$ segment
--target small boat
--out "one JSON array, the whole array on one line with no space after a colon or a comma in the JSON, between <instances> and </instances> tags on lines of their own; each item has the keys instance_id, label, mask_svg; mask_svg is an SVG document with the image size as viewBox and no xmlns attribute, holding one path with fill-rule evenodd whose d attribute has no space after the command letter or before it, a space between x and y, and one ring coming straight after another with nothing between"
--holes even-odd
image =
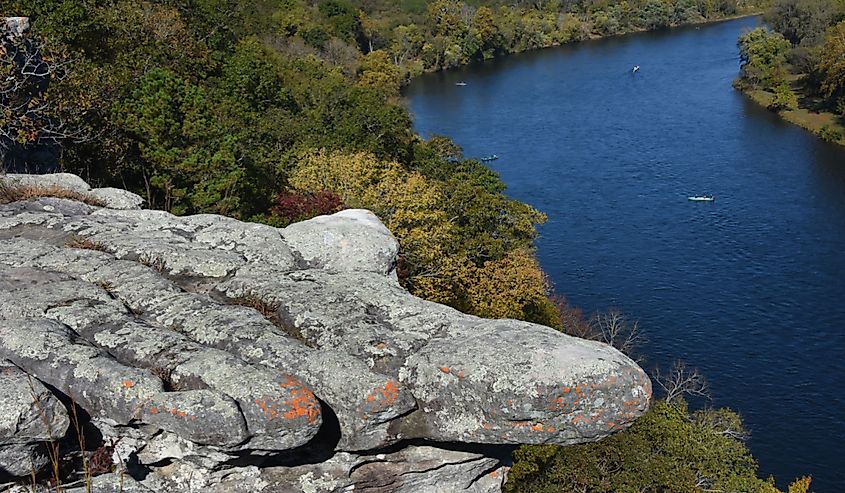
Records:
<instances>
[{"instance_id":1,"label":"small boat","mask_svg":"<svg viewBox=\"0 0 845 493\"><path fill-rule=\"evenodd\" d=\"M700 202L711 202L715 200L715 197L711 195L701 195L699 196L689 196L688 199L689 201Z\"/></svg>"},{"instance_id":2,"label":"small boat","mask_svg":"<svg viewBox=\"0 0 845 493\"><path fill-rule=\"evenodd\" d=\"M634 65L632 69L632 73L635 73L639 71L640 70L640 66L638 65Z\"/></svg>"},{"instance_id":3,"label":"small boat","mask_svg":"<svg viewBox=\"0 0 845 493\"><path fill-rule=\"evenodd\" d=\"M456 82L455 85L458 86L466 86L467 84L467 83L462 81L460 82Z\"/></svg>"},{"instance_id":4,"label":"small boat","mask_svg":"<svg viewBox=\"0 0 845 493\"><path fill-rule=\"evenodd\" d=\"M493 161L499 159L499 157L495 154L494 154L480 158L480 161L485 162Z\"/></svg>"}]
</instances>

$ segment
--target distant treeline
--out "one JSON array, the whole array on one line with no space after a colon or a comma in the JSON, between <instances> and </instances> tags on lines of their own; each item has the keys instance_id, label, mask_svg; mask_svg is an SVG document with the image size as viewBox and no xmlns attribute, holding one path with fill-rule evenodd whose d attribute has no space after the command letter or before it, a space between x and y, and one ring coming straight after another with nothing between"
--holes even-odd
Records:
<instances>
[{"instance_id":1,"label":"distant treeline","mask_svg":"<svg viewBox=\"0 0 845 493\"><path fill-rule=\"evenodd\" d=\"M362 12L360 30L353 37L366 43L360 47L366 51L383 50L388 54L392 62L401 67L403 76L414 76L424 71L444 69L505 54L546 47L593 38L714 20L745 13L760 11L769 0L637 0L623 1L601 0L479 1L435 0L430 2L416 1L363 0L359 2ZM317 27L305 26L301 33L306 40L327 39Z\"/></svg>"},{"instance_id":2,"label":"distant treeline","mask_svg":"<svg viewBox=\"0 0 845 493\"><path fill-rule=\"evenodd\" d=\"M845 113L845 0L775 0L764 16L767 28L759 28L741 36L739 40L742 64L741 75L736 86L745 89L757 89L774 93L768 105L774 111L793 110L800 108L816 112L827 112L836 115L831 124L817 129L817 133L826 140L835 142L843 139L842 126Z\"/></svg>"}]
</instances>

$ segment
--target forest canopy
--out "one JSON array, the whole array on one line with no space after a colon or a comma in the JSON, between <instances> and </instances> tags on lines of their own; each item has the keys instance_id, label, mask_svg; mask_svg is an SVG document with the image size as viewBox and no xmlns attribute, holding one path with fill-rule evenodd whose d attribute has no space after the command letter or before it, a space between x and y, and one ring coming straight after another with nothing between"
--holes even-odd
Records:
<instances>
[{"instance_id":1,"label":"forest canopy","mask_svg":"<svg viewBox=\"0 0 845 493\"><path fill-rule=\"evenodd\" d=\"M749 0L607 0L490 1L416 0L6 0L4 14L29 16L33 26L24 38L0 41L0 70L3 74L0 146L4 168L31 171L59 169L78 174L93 184L123 187L142 195L148 206L179 214L214 213L281 226L348 207L371 208L393 231L400 243L399 280L414 294L482 317L526 319L587 338L604 333L559 299L550 299L551 288L535 257L533 244L543 213L508 197L497 173L466 157L448 137L419 138L400 96L401 86L414 75L517 52L604 36L723 18L759 9L759 3ZM635 427L601 443L574 448L526 447L518 451L510 491L699 491L703 487L741 488L745 491L777 491L756 477L756 465L742 442L738 416L727 411L691 412L682 401L661 402ZM767 43L759 48L752 39L744 54L758 66L760 83L776 83L790 41L758 33ZM820 57L818 71L831 98L841 94L843 70L835 57ZM597 464L614 464L614 469L587 469L575 475L573 453ZM48 72L29 80L19 60L27 55ZM800 26L801 39L820 36L813 26ZM822 41L835 46L842 34L832 30ZM723 435L725 425L737 435Z\"/></svg>"}]
</instances>

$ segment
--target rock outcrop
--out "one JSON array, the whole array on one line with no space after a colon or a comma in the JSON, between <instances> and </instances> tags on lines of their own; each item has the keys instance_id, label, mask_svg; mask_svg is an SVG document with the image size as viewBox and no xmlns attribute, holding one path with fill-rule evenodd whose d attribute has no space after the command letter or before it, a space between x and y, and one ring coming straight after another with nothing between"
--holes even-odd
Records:
<instances>
[{"instance_id":1,"label":"rock outcrop","mask_svg":"<svg viewBox=\"0 0 845 493\"><path fill-rule=\"evenodd\" d=\"M348 210L279 229L214 215L177 217L165 212L140 209L141 198L120 189L92 189L74 174L0 176L6 188L72 192L14 201L0 206L0 392L11 397L0 403L0 478L26 475L45 466L44 444L80 434L68 427L93 431L118 473L97 476L93 491L107 491L119 482L126 491L300 492L357 491L387 492L498 491L505 478L507 447L525 443L571 444L597 440L629 425L648 408L650 380L633 361L607 345L566 336L546 327L517 321L480 319L413 297L398 284L394 270L399 246L389 230L368 210ZM86 421L69 427L68 409Z\"/></svg>"}]
</instances>

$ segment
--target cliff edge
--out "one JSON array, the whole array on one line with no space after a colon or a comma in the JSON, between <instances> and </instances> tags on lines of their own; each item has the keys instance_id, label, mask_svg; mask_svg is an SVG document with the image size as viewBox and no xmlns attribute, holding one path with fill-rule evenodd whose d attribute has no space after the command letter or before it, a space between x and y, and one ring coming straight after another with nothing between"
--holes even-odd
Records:
<instances>
[{"instance_id":1,"label":"cliff edge","mask_svg":"<svg viewBox=\"0 0 845 493\"><path fill-rule=\"evenodd\" d=\"M507 469L498 453L515 444L571 444L597 440L626 427L647 410L651 392L649 378L632 360L607 345L570 337L546 327L518 321L481 319L414 297L398 284L394 270L400 246L390 232L369 210L347 210L280 229L215 215L175 216L162 211L140 209L141 197L119 189L92 189L76 175L0 175L0 392L5 397L0 403L0 484L46 468L50 441L105 462L104 474L93 478L92 490L178 492L204 489L214 492L499 492Z\"/></svg>"}]
</instances>

